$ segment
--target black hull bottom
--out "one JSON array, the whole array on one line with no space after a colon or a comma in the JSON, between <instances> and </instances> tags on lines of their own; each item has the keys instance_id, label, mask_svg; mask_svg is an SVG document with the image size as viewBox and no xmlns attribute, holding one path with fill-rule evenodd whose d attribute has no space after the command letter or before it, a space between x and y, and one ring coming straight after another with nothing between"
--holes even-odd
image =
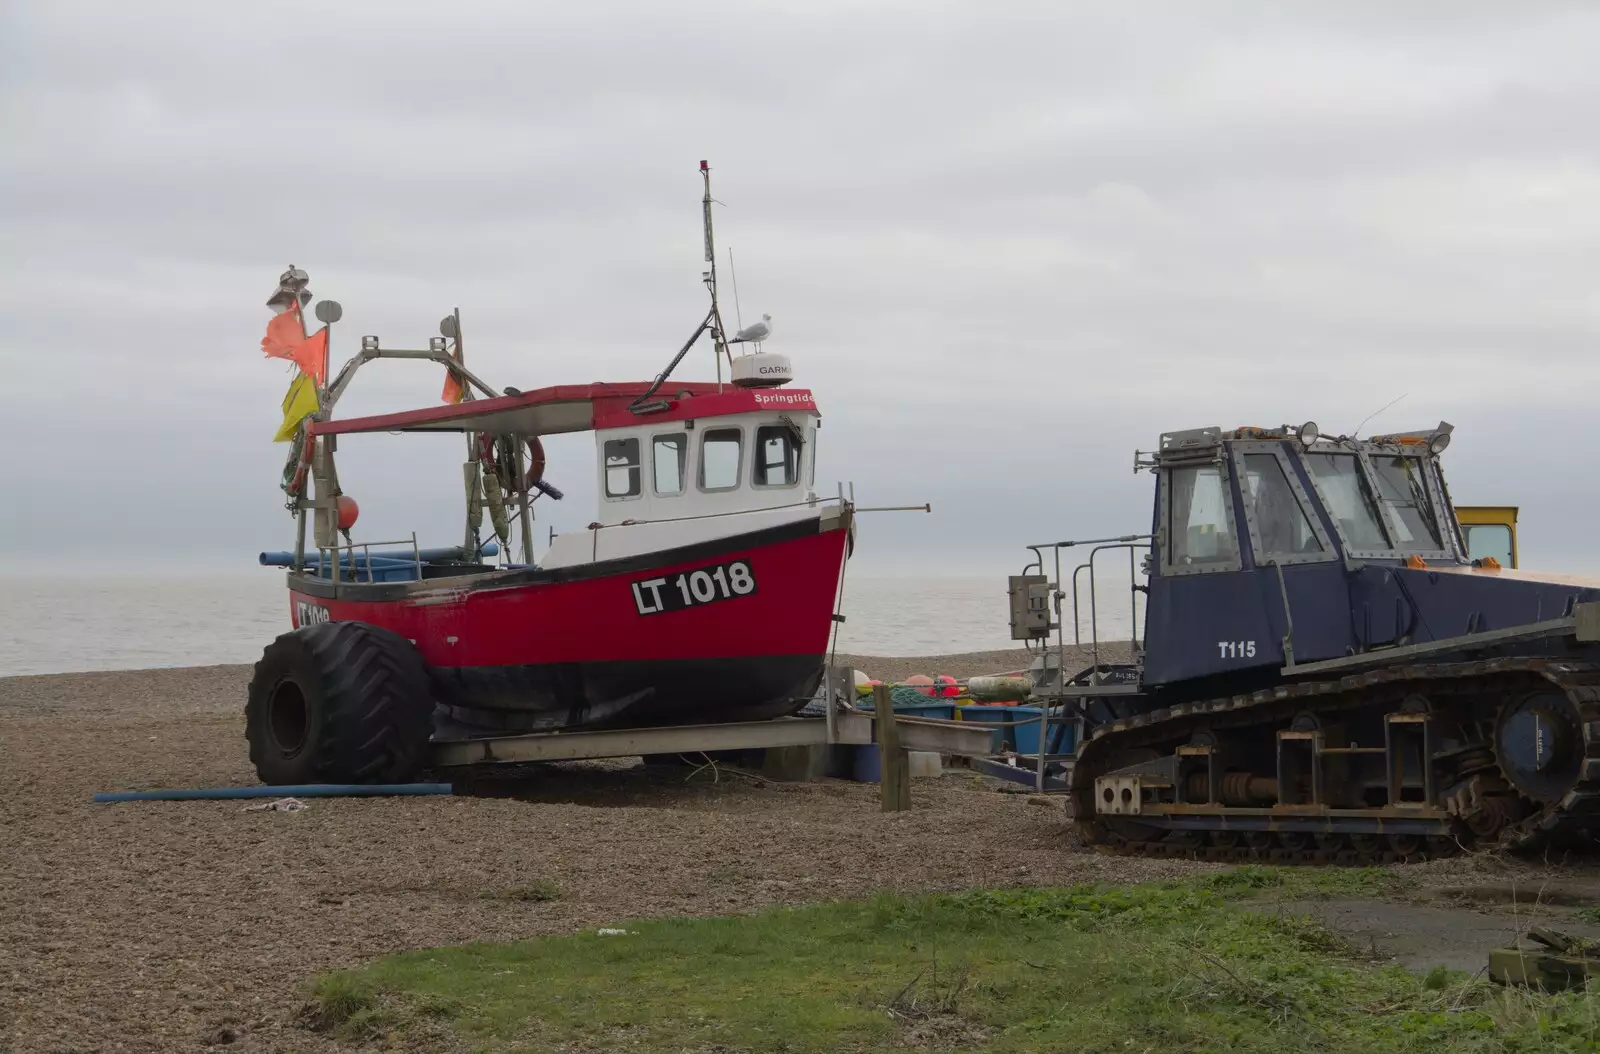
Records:
<instances>
[{"instance_id":1,"label":"black hull bottom","mask_svg":"<svg viewBox=\"0 0 1600 1054\"><path fill-rule=\"evenodd\" d=\"M517 667L435 668L432 672L437 701L436 735L445 738L539 732L578 728L632 728L760 720L795 714L813 697L824 673L823 655L559 664Z\"/></svg>"}]
</instances>

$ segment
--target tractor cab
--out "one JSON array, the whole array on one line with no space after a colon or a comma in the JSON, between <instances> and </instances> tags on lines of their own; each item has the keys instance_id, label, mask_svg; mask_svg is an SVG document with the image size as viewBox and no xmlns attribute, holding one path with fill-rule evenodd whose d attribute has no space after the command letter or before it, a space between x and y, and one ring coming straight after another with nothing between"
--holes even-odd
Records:
<instances>
[{"instance_id":1,"label":"tractor cab","mask_svg":"<svg viewBox=\"0 0 1600 1054\"><path fill-rule=\"evenodd\" d=\"M1163 434L1158 449L1139 464L1156 473L1157 487L1150 551L1144 678L1147 683L1163 683L1333 657L1414 637L1416 615L1400 594L1397 605L1374 597L1365 580L1392 583L1395 577L1382 570L1364 578L1362 568L1466 566L1466 552L1439 467L1438 455L1448 444L1452 426L1442 423L1432 430L1356 439L1322 437L1314 424L1276 428L1201 429Z\"/></svg>"},{"instance_id":2,"label":"tractor cab","mask_svg":"<svg viewBox=\"0 0 1600 1054\"><path fill-rule=\"evenodd\" d=\"M1359 439L1321 436L1315 424L1269 428L1203 428L1162 434L1157 450L1136 454L1136 466L1157 476L1151 533L1034 546L1035 562L1011 580L1012 638L1047 645L1033 665L1036 695L1105 697L1107 684L1126 694L1157 695L1170 700L1252 691L1356 662L1383 652L1433 653L1449 641L1487 642L1526 633L1571 617L1576 605L1600 600L1600 580L1515 570L1500 555L1470 549L1462 525L1515 523L1505 510L1460 514L1451 501L1439 461L1453 428L1443 421L1435 428ZM1108 606L1091 584L1120 551L1126 551L1132 590L1132 662L1101 662ZM1065 601L1070 596L1074 643L1092 648L1093 666L1065 681ZM1062 552L1089 549L1088 561L1063 574ZM1045 574L1048 550L1053 550L1056 574Z\"/></svg>"},{"instance_id":3,"label":"tractor cab","mask_svg":"<svg viewBox=\"0 0 1600 1054\"><path fill-rule=\"evenodd\" d=\"M1065 643L1059 618L1065 597L1071 596L1076 642L1095 648L1095 671L1079 686L1086 692L1113 676L1141 691L1183 685L1183 692L1246 690L1275 682L1297 665L1441 638L1467 629L1461 622L1471 614L1473 626L1533 621L1552 600L1533 589L1507 588L1483 597L1484 577L1502 572L1500 560L1471 558L1439 465L1453 428L1444 422L1431 429L1358 439L1322 436L1315 425L1197 429L1164 433L1154 451L1136 453L1136 465L1157 477L1150 534L1034 547L1038 562L1012 581L1014 639ZM1098 657L1105 600L1097 606L1091 581L1104 572L1107 550L1126 550L1132 589L1133 662L1113 670ZM1060 553L1073 546L1091 548L1088 562L1063 576ZM1046 655L1035 686L1063 689ZM1056 550L1055 581L1044 573L1046 548ZM1142 551L1143 567L1131 566Z\"/></svg>"}]
</instances>

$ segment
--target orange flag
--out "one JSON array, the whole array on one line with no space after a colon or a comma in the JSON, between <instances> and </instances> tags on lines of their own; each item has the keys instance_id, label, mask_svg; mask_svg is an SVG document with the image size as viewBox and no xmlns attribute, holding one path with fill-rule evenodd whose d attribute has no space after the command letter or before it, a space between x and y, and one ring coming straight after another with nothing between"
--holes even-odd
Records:
<instances>
[{"instance_id":1,"label":"orange flag","mask_svg":"<svg viewBox=\"0 0 1600 1054\"><path fill-rule=\"evenodd\" d=\"M329 329L325 326L297 345L290 357L298 364L302 372L314 378L319 386L325 387L327 382L328 337Z\"/></svg>"},{"instance_id":2,"label":"orange flag","mask_svg":"<svg viewBox=\"0 0 1600 1054\"><path fill-rule=\"evenodd\" d=\"M298 304L295 304L269 321L262 342L262 350L268 357L293 358L292 349L306 339L302 318Z\"/></svg>"},{"instance_id":3,"label":"orange flag","mask_svg":"<svg viewBox=\"0 0 1600 1054\"><path fill-rule=\"evenodd\" d=\"M456 372L447 368L447 378L442 391L441 398L443 402L450 404L460 403L465 393L465 389Z\"/></svg>"},{"instance_id":4,"label":"orange flag","mask_svg":"<svg viewBox=\"0 0 1600 1054\"><path fill-rule=\"evenodd\" d=\"M327 369L328 331L326 326L308 337L305 333L299 305L294 303L289 309L270 320L262 341L263 352L269 357L289 359L296 362L302 372L314 378L320 386L325 386Z\"/></svg>"}]
</instances>

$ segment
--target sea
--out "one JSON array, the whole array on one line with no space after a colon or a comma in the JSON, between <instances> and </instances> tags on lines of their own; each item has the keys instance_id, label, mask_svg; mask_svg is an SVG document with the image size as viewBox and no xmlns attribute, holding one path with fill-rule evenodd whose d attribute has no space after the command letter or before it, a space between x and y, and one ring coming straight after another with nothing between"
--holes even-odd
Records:
<instances>
[{"instance_id":1,"label":"sea","mask_svg":"<svg viewBox=\"0 0 1600 1054\"><path fill-rule=\"evenodd\" d=\"M268 641L291 627L283 573L260 568L260 573L165 574L160 577L127 576L67 577L9 573L0 576L0 677L71 672L254 663ZM844 623L838 627L837 651L858 655L929 656L1016 648L1010 635L1006 577L846 577L843 601ZM1119 590L1097 577L1101 609L1096 625L1101 640L1127 640L1131 623L1125 581ZM1086 598L1080 622L1084 641L1090 633ZM1071 596L1066 599L1068 641L1072 639Z\"/></svg>"}]
</instances>

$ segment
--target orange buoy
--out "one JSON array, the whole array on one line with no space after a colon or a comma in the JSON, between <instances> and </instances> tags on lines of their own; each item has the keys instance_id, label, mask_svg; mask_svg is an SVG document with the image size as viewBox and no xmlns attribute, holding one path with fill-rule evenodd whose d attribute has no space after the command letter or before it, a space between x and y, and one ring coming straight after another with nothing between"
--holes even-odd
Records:
<instances>
[{"instance_id":1,"label":"orange buoy","mask_svg":"<svg viewBox=\"0 0 1600 1054\"><path fill-rule=\"evenodd\" d=\"M353 527L359 517L359 508L355 500L347 495L340 495L336 500L337 516L337 528L342 531L348 531Z\"/></svg>"},{"instance_id":2,"label":"orange buoy","mask_svg":"<svg viewBox=\"0 0 1600 1054\"><path fill-rule=\"evenodd\" d=\"M905 684L914 688L923 695L930 696L934 695L934 679L919 673L906 678Z\"/></svg>"},{"instance_id":3,"label":"orange buoy","mask_svg":"<svg viewBox=\"0 0 1600 1054\"><path fill-rule=\"evenodd\" d=\"M932 694L942 697L950 698L960 694L960 689L954 678L948 675L940 674L934 676L934 682L939 686Z\"/></svg>"}]
</instances>

